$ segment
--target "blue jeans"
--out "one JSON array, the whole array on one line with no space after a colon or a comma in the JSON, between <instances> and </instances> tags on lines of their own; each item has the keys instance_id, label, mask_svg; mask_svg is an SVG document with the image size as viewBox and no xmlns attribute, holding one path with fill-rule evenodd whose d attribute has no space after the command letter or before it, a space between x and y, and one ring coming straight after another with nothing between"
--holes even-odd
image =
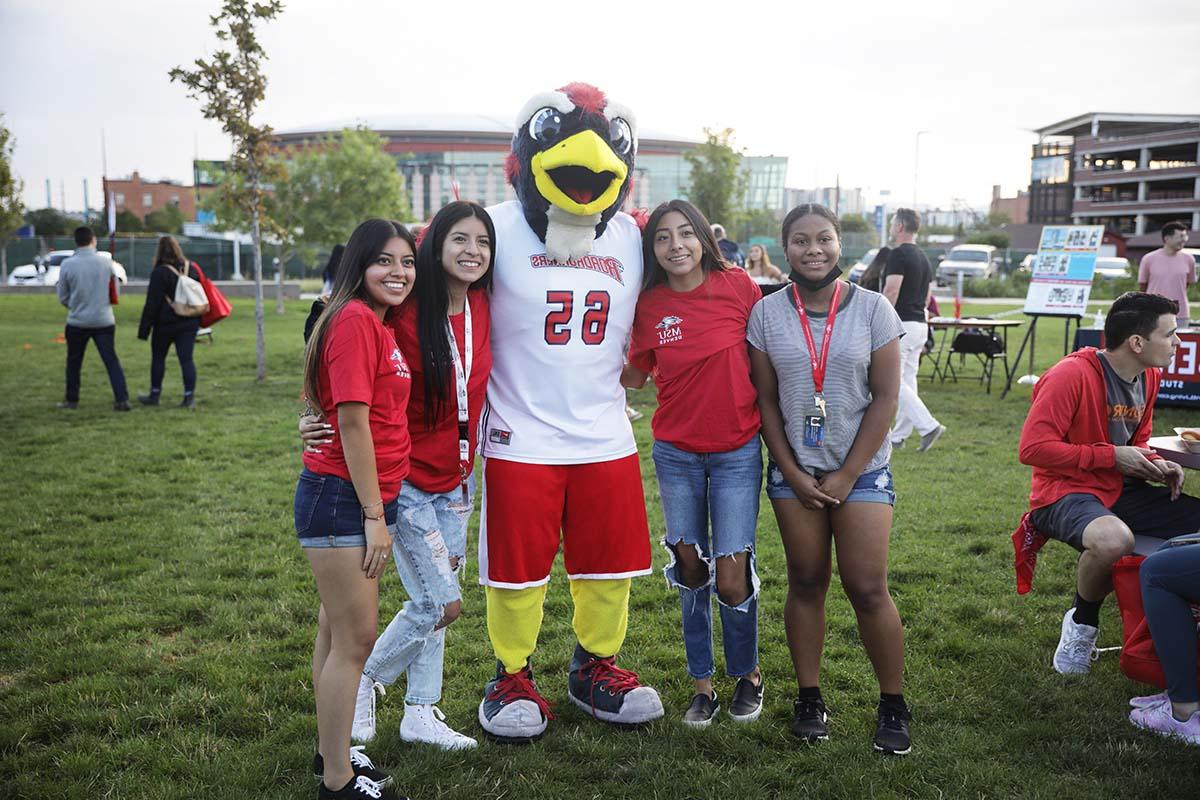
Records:
<instances>
[{"instance_id":1,"label":"blue jeans","mask_svg":"<svg viewBox=\"0 0 1200 800\"><path fill-rule=\"evenodd\" d=\"M300 544L306 548L366 547L365 522L360 502L352 482L338 476L318 474L305 468L299 476L294 499L294 524ZM395 521L398 503L394 500L384 506L385 521L390 525Z\"/></svg>"},{"instance_id":2,"label":"blue jeans","mask_svg":"<svg viewBox=\"0 0 1200 800\"><path fill-rule=\"evenodd\" d=\"M118 357L115 351L115 326L100 328L88 328L66 325L65 334L67 348L65 401L78 402L80 394L81 377L81 368L89 339L94 342L107 371L115 402L123 402L129 400L124 374Z\"/></svg>"},{"instance_id":3,"label":"blue jeans","mask_svg":"<svg viewBox=\"0 0 1200 800\"><path fill-rule=\"evenodd\" d=\"M681 603L682 627L689 675L694 679L710 678L715 671L712 643L712 599L716 559L748 553L747 569L751 595L735 607L727 605L718 598L727 675L738 677L750 675L757 668L758 618L757 600L760 584L755 567L755 540L762 476L762 457L757 434L741 447L725 452L700 454L687 452L661 441L654 441L653 453L667 533L662 542L672 558L663 571L669 586L678 587ZM692 546L709 570L708 580L700 587L690 588L679 578L675 552L680 544Z\"/></svg>"},{"instance_id":4,"label":"blue jeans","mask_svg":"<svg viewBox=\"0 0 1200 800\"><path fill-rule=\"evenodd\" d=\"M392 530L395 565L409 598L377 640L364 668L364 675L385 685L392 685L404 671L408 674L406 702L410 704L432 704L440 701L442 688L445 628L434 630L442 618L444 606L461 599L459 576L465 563L466 535L471 506L459 511L450 506L461 503L461 489L457 487L447 492L431 495L405 482L398 499L399 511ZM468 479L468 498L474 495L474 475ZM451 567L452 558L457 558L457 566Z\"/></svg>"},{"instance_id":5,"label":"blue jeans","mask_svg":"<svg viewBox=\"0 0 1200 800\"><path fill-rule=\"evenodd\" d=\"M1200 544L1172 545L1168 542L1142 562L1139 572L1144 610L1156 652L1168 682L1168 697L1178 703L1197 702L1197 631L1190 604L1200 600Z\"/></svg>"},{"instance_id":6,"label":"blue jeans","mask_svg":"<svg viewBox=\"0 0 1200 800\"><path fill-rule=\"evenodd\" d=\"M878 469L866 472L859 476L847 497L845 502L870 502L887 504L894 506L896 498L890 466L886 465ZM784 478L782 472L774 461L768 458L766 492L770 499L799 499Z\"/></svg>"},{"instance_id":7,"label":"blue jeans","mask_svg":"<svg viewBox=\"0 0 1200 800\"><path fill-rule=\"evenodd\" d=\"M184 393L194 393L196 382L196 372L193 355L196 336L199 329L199 319L191 319L172 326L155 325L151 337L151 379L150 390L153 395L161 392L166 360L170 347L174 344L181 369Z\"/></svg>"}]
</instances>

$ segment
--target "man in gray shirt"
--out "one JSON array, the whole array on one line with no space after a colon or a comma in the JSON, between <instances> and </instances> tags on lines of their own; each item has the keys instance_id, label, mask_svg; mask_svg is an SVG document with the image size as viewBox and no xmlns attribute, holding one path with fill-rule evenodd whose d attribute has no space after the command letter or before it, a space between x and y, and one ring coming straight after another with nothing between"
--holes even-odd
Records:
<instances>
[{"instance_id":1,"label":"man in gray shirt","mask_svg":"<svg viewBox=\"0 0 1200 800\"><path fill-rule=\"evenodd\" d=\"M88 341L93 339L106 368L113 391L115 411L129 411L128 395L124 374L115 350L115 319L109 299L109 284L113 275L111 261L97 254L94 234L89 227L82 226L73 231L77 248L74 255L63 261L57 286L57 298L68 310L65 332L67 351L65 400L56 407L66 409L78 408L81 368Z\"/></svg>"}]
</instances>

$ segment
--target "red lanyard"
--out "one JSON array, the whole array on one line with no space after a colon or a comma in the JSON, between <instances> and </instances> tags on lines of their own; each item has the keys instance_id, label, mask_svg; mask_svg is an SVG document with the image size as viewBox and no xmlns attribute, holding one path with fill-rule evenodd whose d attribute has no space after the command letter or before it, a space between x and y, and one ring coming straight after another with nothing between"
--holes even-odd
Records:
<instances>
[{"instance_id":1,"label":"red lanyard","mask_svg":"<svg viewBox=\"0 0 1200 800\"><path fill-rule=\"evenodd\" d=\"M792 292L809 352L812 367L814 388L815 394L819 396L823 394L823 386L830 347L831 337L836 317L842 286L842 281L836 281L831 305L825 326L821 350L817 353L815 343L810 328L807 314L795 284L792 284Z\"/></svg>"}]
</instances>

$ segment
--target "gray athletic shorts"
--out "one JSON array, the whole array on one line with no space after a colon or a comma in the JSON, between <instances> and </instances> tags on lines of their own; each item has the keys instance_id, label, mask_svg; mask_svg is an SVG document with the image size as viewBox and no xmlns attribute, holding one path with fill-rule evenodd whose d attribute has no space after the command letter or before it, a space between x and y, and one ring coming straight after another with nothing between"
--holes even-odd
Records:
<instances>
[{"instance_id":1,"label":"gray athletic shorts","mask_svg":"<svg viewBox=\"0 0 1200 800\"><path fill-rule=\"evenodd\" d=\"M1050 505L1031 511L1031 521L1036 528L1048 536L1066 543L1083 552L1083 530L1095 519L1106 516L1115 516L1127 525L1135 535L1166 539L1197 531L1200 527L1200 499L1183 494L1175 501L1170 501L1170 491L1167 487L1149 484L1144 481L1126 478L1121 494L1111 509L1104 506L1093 494L1075 493L1066 495Z\"/></svg>"}]
</instances>

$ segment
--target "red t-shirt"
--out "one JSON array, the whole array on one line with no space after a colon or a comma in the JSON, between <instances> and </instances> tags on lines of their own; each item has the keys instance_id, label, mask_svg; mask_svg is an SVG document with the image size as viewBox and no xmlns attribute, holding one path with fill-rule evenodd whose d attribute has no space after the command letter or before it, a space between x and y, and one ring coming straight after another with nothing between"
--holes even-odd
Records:
<instances>
[{"instance_id":1,"label":"red t-shirt","mask_svg":"<svg viewBox=\"0 0 1200 800\"><path fill-rule=\"evenodd\" d=\"M686 451L700 453L724 452L740 447L758 432L760 423L755 390L751 382L746 332L751 309L761 297L760 289L741 268L708 273L703 284L690 292L676 292L663 283L643 293L638 301L629 354L630 363L642 371L653 374L659 403L652 419L653 436Z\"/></svg>"},{"instance_id":2,"label":"red t-shirt","mask_svg":"<svg viewBox=\"0 0 1200 800\"><path fill-rule=\"evenodd\" d=\"M412 388L407 407L408 428L412 439L411 468L407 479L411 484L428 493L441 493L457 488L461 483L455 374L451 368L443 412L430 431L425 425L425 383L417 330L418 311L415 302L407 302L387 315L385 323L394 334L395 340L412 370ZM472 367L468 382L468 430L471 458L466 468L469 475L473 468L477 438L478 424L485 398L488 379L491 370L489 302L485 290L471 290L466 298L472 313ZM461 359L465 370L465 312L449 316Z\"/></svg>"},{"instance_id":3,"label":"red t-shirt","mask_svg":"<svg viewBox=\"0 0 1200 800\"><path fill-rule=\"evenodd\" d=\"M324 341L318 380L324 418L333 428L333 442L322 446L322 453L304 453L303 462L308 469L319 474L334 475L351 481L338 428L337 406L342 403L363 403L369 405L369 424L374 448L381 498L388 503L399 495L402 480L409 472L410 439L405 411L411 384L410 369L392 335L365 303L354 299L344 307L330 323Z\"/></svg>"}]
</instances>

